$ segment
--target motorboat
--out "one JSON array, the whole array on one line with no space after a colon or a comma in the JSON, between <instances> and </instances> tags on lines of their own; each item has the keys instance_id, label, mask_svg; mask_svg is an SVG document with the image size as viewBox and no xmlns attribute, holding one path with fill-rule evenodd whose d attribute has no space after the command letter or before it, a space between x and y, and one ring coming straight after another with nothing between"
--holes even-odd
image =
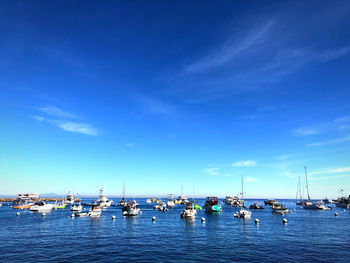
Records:
<instances>
[{"instance_id":1,"label":"motorboat","mask_svg":"<svg viewBox=\"0 0 350 263\"><path fill-rule=\"evenodd\" d=\"M156 202L158 203L154 206L154 210L164 211L168 211L168 209L166 203L162 202L160 199Z\"/></svg>"},{"instance_id":2,"label":"motorboat","mask_svg":"<svg viewBox=\"0 0 350 263\"><path fill-rule=\"evenodd\" d=\"M90 208L87 214L87 216L94 218L95 217L100 217L102 211L99 203L93 202L95 203L92 203Z\"/></svg>"},{"instance_id":3,"label":"motorboat","mask_svg":"<svg viewBox=\"0 0 350 263\"><path fill-rule=\"evenodd\" d=\"M186 196L182 194L177 198L175 203L177 203L183 205L187 203L188 202L189 202Z\"/></svg>"},{"instance_id":4,"label":"motorboat","mask_svg":"<svg viewBox=\"0 0 350 263\"><path fill-rule=\"evenodd\" d=\"M167 203L167 207L171 208L175 207L175 203L173 199L173 195L171 194L169 194L168 197Z\"/></svg>"},{"instance_id":5,"label":"motorboat","mask_svg":"<svg viewBox=\"0 0 350 263\"><path fill-rule=\"evenodd\" d=\"M106 196L103 188L100 188L100 191L98 196L98 200L96 202L100 203L100 207L103 208L105 208L110 207L113 202L112 200L108 200L108 198Z\"/></svg>"},{"instance_id":6,"label":"motorboat","mask_svg":"<svg viewBox=\"0 0 350 263\"><path fill-rule=\"evenodd\" d=\"M152 202L152 200L150 199L146 199L146 204L151 204Z\"/></svg>"},{"instance_id":7,"label":"motorboat","mask_svg":"<svg viewBox=\"0 0 350 263\"><path fill-rule=\"evenodd\" d=\"M72 191L69 191L66 197L66 204L68 205L72 205L74 203L74 199Z\"/></svg>"},{"instance_id":8,"label":"motorboat","mask_svg":"<svg viewBox=\"0 0 350 263\"><path fill-rule=\"evenodd\" d=\"M335 204L336 204L336 207L345 208L350 208L350 196L349 194L348 198L344 197L339 198Z\"/></svg>"},{"instance_id":9,"label":"motorboat","mask_svg":"<svg viewBox=\"0 0 350 263\"><path fill-rule=\"evenodd\" d=\"M196 216L197 211L196 211L194 202L187 202L185 205L185 209L180 213L180 217L183 218L192 218Z\"/></svg>"},{"instance_id":10,"label":"motorboat","mask_svg":"<svg viewBox=\"0 0 350 263\"><path fill-rule=\"evenodd\" d=\"M221 205L220 205L217 197L207 197L206 201L204 205L204 208L207 213L220 212L222 212L222 208Z\"/></svg>"},{"instance_id":11,"label":"motorboat","mask_svg":"<svg viewBox=\"0 0 350 263\"><path fill-rule=\"evenodd\" d=\"M55 202L52 206L53 209L65 209L66 208L66 204L63 202L59 203Z\"/></svg>"},{"instance_id":12,"label":"motorboat","mask_svg":"<svg viewBox=\"0 0 350 263\"><path fill-rule=\"evenodd\" d=\"M30 207L34 205L34 202L32 202L27 200L23 200L18 203L12 206L13 209L19 209L21 210L26 209L30 209Z\"/></svg>"},{"instance_id":13,"label":"motorboat","mask_svg":"<svg viewBox=\"0 0 350 263\"><path fill-rule=\"evenodd\" d=\"M249 209L264 209L264 206L261 206L258 202L254 202L253 204L249 206Z\"/></svg>"},{"instance_id":14,"label":"motorboat","mask_svg":"<svg viewBox=\"0 0 350 263\"><path fill-rule=\"evenodd\" d=\"M74 212L81 212L83 209L83 207L80 202L79 203L75 203L74 206L71 207L71 211Z\"/></svg>"},{"instance_id":15,"label":"motorboat","mask_svg":"<svg viewBox=\"0 0 350 263\"><path fill-rule=\"evenodd\" d=\"M273 199L268 199L264 201L264 204L267 205L272 206L277 204L277 201Z\"/></svg>"},{"instance_id":16,"label":"motorboat","mask_svg":"<svg viewBox=\"0 0 350 263\"><path fill-rule=\"evenodd\" d=\"M246 219L250 219L251 217L251 213L252 215L251 211L249 211L245 209L241 208L243 209L241 209L238 211L234 213L234 217Z\"/></svg>"},{"instance_id":17,"label":"motorboat","mask_svg":"<svg viewBox=\"0 0 350 263\"><path fill-rule=\"evenodd\" d=\"M243 202L238 195L236 196L226 196L224 200L223 200L226 206L241 207L243 207Z\"/></svg>"},{"instance_id":18,"label":"motorboat","mask_svg":"<svg viewBox=\"0 0 350 263\"><path fill-rule=\"evenodd\" d=\"M133 200L128 202L123 206L122 211L124 216L137 216L142 213L141 212L136 201Z\"/></svg>"},{"instance_id":19,"label":"motorboat","mask_svg":"<svg viewBox=\"0 0 350 263\"><path fill-rule=\"evenodd\" d=\"M39 202L35 202L33 206L30 207L30 211L37 212L44 212L51 211L53 207L53 205L51 204L47 204L43 201L37 201Z\"/></svg>"},{"instance_id":20,"label":"motorboat","mask_svg":"<svg viewBox=\"0 0 350 263\"><path fill-rule=\"evenodd\" d=\"M279 204L277 203L278 204L273 204L271 208L271 211L274 213L287 213L289 212L288 208L284 205L283 204Z\"/></svg>"}]
</instances>

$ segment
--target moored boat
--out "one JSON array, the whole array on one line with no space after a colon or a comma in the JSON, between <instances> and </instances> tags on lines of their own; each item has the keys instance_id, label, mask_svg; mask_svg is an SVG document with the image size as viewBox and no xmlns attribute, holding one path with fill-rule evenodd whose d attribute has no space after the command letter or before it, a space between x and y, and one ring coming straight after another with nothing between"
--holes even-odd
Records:
<instances>
[{"instance_id":1,"label":"moored boat","mask_svg":"<svg viewBox=\"0 0 350 263\"><path fill-rule=\"evenodd\" d=\"M315 210L328 210L328 207L327 209L322 201L315 202L315 201L312 202L310 197L309 190L308 179L306 165L305 167L305 174L306 186L308 198L307 201L303 202L303 207L304 209Z\"/></svg>"},{"instance_id":2,"label":"moored boat","mask_svg":"<svg viewBox=\"0 0 350 263\"><path fill-rule=\"evenodd\" d=\"M112 200L109 200L105 194L104 189L102 188L100 188L100 191L98 196L98 200L96 202L100 203L100 207L103 208L105 208L110 207L113 202Z\"/></svg>"},{"instance_id":3,"label":"moored boat","mask_svg":"<svg viewBox=\"0 0 350 263\"><path fill-rule=\"evenodd\" d=\"M92 217L100 217L102 211L99 203L93 202L95 203L92 203L90 208L87 214L87 216Z\"/></svg>"},{"instance_id":4,"label":"moored boat","mask_svg":"<svg viewBox=\"0 0 350 263\"><path fill-rule=\"evenodd\" d=\"M57 204L57 200L52 206L53 209L65 209L66 208L66 204L64 202L58 203Z\"/></svg>"},{"instance_id":5,"label":"moored boat","mask_svg":"<svg viewBox=\"0 0 350 263\"><path fill-rule=\"evenodd\" d=\"M279 204L277 203L278 204L273 204L271 208L271 211L274 213L287 213L289 212L288 208L284 205L283 204Z\"/></svg>"},{"instance_id":6,"label":"moored boat","mask_svg":"<svg viewBox=\"0 0 350 263\"><path fill-rule=\"evenodd\" d=\"M191 202L187 202L185 205L185 209L180 213L180 217L183 218L192 218L196 216L197 211L196 211L194 202L193 201Z\"/></svg>"},{"instance_id":7,"label":"moored boat","mask_svg":"<svg viewBox=\"0 0 350 263\"><path fill-rule=\"evenodd\" d=\"M264 201L265 206L266 205L273 206L275 204L277 204L277 201L273 199L268 199Z\"/></svg>"},{"instance_id":8,"label":"moored boat","mask_svg":"<svg viewBox=\"0 0 350 263\"><path fill-rule=\"evenodd\" d=\"M39 201L34 204L34 205L30 207L30 211L37 212L44 212L51 211L53 207L53 205L51 204L47 204L43 201Z\"/></svg>"},{"instance_id":9,"label":"moored boat","mask_svg":"<svg viewBox=\"0 0 350 263\"><path fill-rule=\"evenodd\" d=\"M261 206L258 202L253 202L255 203L251 205L250 204L249 209L264 209L264 206Z\"/></svg>"},{"instance_id":10,"label":"moored boat","mask_svg":"<svg viewBox=\"0 0 350 263\"><path fill-rule=\"evenodd\" d=\"M207 197L207 199L204 205L204 208L207 213L220 212L222 212L222 208L221 205L220 205L217 197Z\"/></svg>"},{"instance_id":11,"label":"moored boat","mask_svg":"<svg viewBox=\"0 0 350 263\"><path fill-rule=\"evenodd\" d=\"M68 205L72 205L74 203L74 199L72 191L70 190L67 195L66 198L66 204Z\"/></svg>"},{"instance_id":12,"label":"moored boat","mask_svg":"<svg viewBox=\"0 0 350 263\"><path fill-rule=\"evenodd\" d=\"M133 200L128 202L123 206L122 211L124 216L137 216L141 213L139 207L138 209L138 205L136 201Z\"/></svg>"},{"instance_id":13,"label":"moored boat","mask_svg":"<svg viewBox=\"0 0 350 263\"><path fill-rule=\"evenodd\" d=\"M74 212L81 212L83 209L83 207L80 202L75 204L73 204L75 205L71 207L71 211Z\"/></svg>"},{"instance_id":14,"label":"moored boat","mask_svg":"<svg viewBox=\"0 0 350 263\"><path fill-rule=\"evenodd\" d=\"M173 195L171 194L169 194L168 197L167 203L167 207L171 208L175 207L175 203L173 199Z\"/></svg>"},{"instance_id":15,"label":"moored boat","mask_svg":"<svg viewBox=\"0 0 350 263\"><path fill-rule=\"evenodd\" d=\"M234 213L234 217L236 217L244 219L250 219L251 217L252 212L248 210L244 209L245 208L244 205L244 199L243 195L244 197L243 180L243 174L241 177L241 188L242 186L241 193L242 199L241 199L243 204L242 208L238 211Z\"/></svg>"}]
</instances>

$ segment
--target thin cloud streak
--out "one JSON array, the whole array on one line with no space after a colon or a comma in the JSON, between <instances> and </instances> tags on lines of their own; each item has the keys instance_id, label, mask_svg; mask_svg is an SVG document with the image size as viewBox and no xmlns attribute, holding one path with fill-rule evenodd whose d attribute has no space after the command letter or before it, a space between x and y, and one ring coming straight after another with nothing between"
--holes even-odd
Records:
<instances>
[{"instance_id":1,"label":"thin cloud streak","mask_svg":"<svg viewBox=\"0 0 350 263\"><path fill-rule=\"evenodd\" d=\"M303 128L298 128L291 131L292 135L295 136L305 136L314 135L319 133L320 132L314 129L308 128L301 127Z\"/></svg>"},{"instance_id":2,"label":"thin cloud streak","mask_svg":"<svg viewBox=\"0 0 350 263\"><path fill-rule=\"evenodd\" d=\"M236 36L231 36L225 43L210 54L194 62L185 68L185 72L190 73L201 72L211 70L219 66L221 66L231 61L237 57L250 50L253 47L265 41L268 37L270 31L274 24L274 20L268 20L264 25L253 29L245 36L240 36L240 39Z\"/></svg>"},{"instance_id":3,"label":"thin cloud streak","mask_svg":"<svg viewBox=\"0 0 350 263\"><path fill-rule=\"evenodd\" d=\"M241 161L238 161L232 164L233 167L252 167L256 166L256 161L250 160L245 160Z\"/></svg>"},{"instance_id":4,"label":"thin cloud streak","mask_svg":"<svg viewBox=\"0 0 350 263\"><path fill-rule=\"evenodd\" d=\"M53 116L65 118L68 118L73 119L77 117L77 116L71 113L64 111L61 109L57 107L51 106L47 106L49 107L35 108L38 110L48 115Z\"/></svg>"},{"instance_id":5,"label":"thin cloud streak","mask_svg":"<svg viewBox=\"0 0 350 263\"><path fill-rule=\"evenodd\" d=\"M321 141L313 143L308 144L307 146L312 147L320 147L322 146L335 144L345 142L350 141L350 135L348 135L348 136L340 138L333 139L329 140Z\"/></svg>"},{"instance_id":6,"label":"thin cloud streak","mask_svg":"<svg viewBox=\"0 0 350 263\"><path fill-rule=\"evenodd\" d=\"M204 171L202 172L204 172L210 175L214 176L218 176L219 174L218 170L220 169L218 168L206 168L202 170Z\"/></svg>"}]
</instances>

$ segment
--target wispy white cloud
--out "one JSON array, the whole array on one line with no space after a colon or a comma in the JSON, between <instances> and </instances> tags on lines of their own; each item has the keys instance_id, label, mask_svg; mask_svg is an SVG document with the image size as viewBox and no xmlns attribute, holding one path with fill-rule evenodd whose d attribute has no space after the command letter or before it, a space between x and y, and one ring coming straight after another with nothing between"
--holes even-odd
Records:
<instances>
[{"instance_id":1,"label":"wispy white cloud","mask_svg":"<svg viewBox=\"0 0 350 263\"><path fill-rule=\"evenodd\" d=\"M85 134L86 135L97 136L98 134L98 130L90 124L86 123L78 122L70 120L58 119L53 119L41 116L31 116L35 119L40 122L45 122L55 126L63 130L75 133ZM50 106L50 107L41 108L37 108L37 110L46 113L47 115L64 118L77 118L77 116L73 114L64 111L56 107L54 107Z\"/></svg>"},{"instance_id":2,"label":"wispy white cloud","mask_svg":"<svg viewBox=\"0 0 350 263\"><path fill-rule=\"evenodd\" d=\"M238 161L232 164L233 167L251 167L256 166L256 161L250 160L241 160L243 161Z\"/></svg>"},{"instance_id":3,"label":"wispy white cloud","mask_svg":"<svg viewBox=\"0 0 350 263\"><path fill-rule=\"evenodd\" d=\"M253 177L251 177L247 176L249 177L245 177L245 182L250 183L258 181L258 179Z\"/></svg>"},{"instance_id":4,"label":"wispy white cloud","mask_svg":"<svg viewBox=\"0 0 350 263\"><path fill-rule=\"evenodd\" d=\"M204 172L210 175L215 176L219 175L219 171L218 173L219 168L218 168L212 167L214 168L207 168L203 169L203 173Z\"/></svg>"},{"instance_id":5,"label":"wispy white cloud","mask_svg":"<svg viewBox=\"0 0 350 263\"><path fill-rule=\"evenodd\" d=\"M52 123L52 124L66 131L83 134L88 135L96 136L99 134L98 133L97 129L96 129L89 124L85 123L80 123L69 121L54 120L49 122Z\"/></svg>"},{"instance_id":6,"label":"wispy white cloud","mask_svg":"<svg viewBox=\"0 0 350 263\"><path fill-rule=\"evenodd\" d=\"M232 36L223 44L215 50L210 53L210 54L205 56L194 62L185 68L186 73L190 73L201 72L209 70L225 64L233 60L238 56L242 55L243 53L250 52L253 47L260 44L268 39L268 35L274 25L274 21L271 19L262 24L252 29L245 35L235 36L237 35Z\"/></svg>"},{"instance_id":7,"label":"wispy white cloud","mask_svg":"<svg viewBox=\"0 0 350 263\"><path fill-rule=\"evenodd\" d=\"M341 167L339 168L331 168L316 170L309 173L312 177L312 175L324 174L328 174L341 173L350 172L350 167Z\"/></svg>"},{"instance_id":8,"label":"wispy white cloud","mask_svg":"<svg viewBox=\"0 0 350 263\"><path fill-rule=\"evenodd\" d=\"M347 175L333 175L329 176L317 177L310 177L309 179L310 181L321 180L329 180L333 179L346 177L350 177L350 174L345 174Z\"/></svg>"},{"instance_id":9,"label":"wispy white cloud","mask_svg":"<svg viewBox=\"0 0 350 263\"><path fill-rule=\"evenodd\" d=\"M41 116L32 116L33 118L40 122L45 121L45 118Z\"/></svg>"},{"instance_id":10,"label":"wispy white cloud","mask_svg":"<svg viewBox=\"0 0 350 263\"><path fill-rule=\"evenodd\" d=\"M314 135L319 133L319 131L315 129L303 127L299 128L298 128L291 131L291 133L295 136L305 136Z\"/></svg>"},{"instance_id":11,"label":"wispy white cloud","mask_svg":"<svg viewBox=\"0 0 350 263\"><path fill-rule=\"evenodd\" d=\"M68 112L64 111L61 109L57 107L51 106L47 106L49 107L44 107L38 108L36 109L48 115L64 118L76 118L76 115L73 114Z\"/></svg>"},{"instance_id":12,"label":"wispy white cloud","mask_svg":"<svg viewBox=\"0 0 350 263\"><path fill-rule=\"evenodd\" d=\"M279 160L286 160L291 158L296 155L292 154L285 154L287 155L282 155L275 157Z\"/></svg>"},{"instance_id":13,"label":"wispy white cloud","mask_svg":"<svg viewBox=\"0 0 350 263\"><path fill-rule=\"evenodd\" d=\"M129 147L133 147L134 145L134 143L132 142L128 143L126 143L125 146Z\"/></svg>"},{"instance_id":14,"label":"wispy white cloud","mask_svg":"<svg viewBox=\"0 0 350 263\"><path fill-rule=\"evenodd\" d=\"M345 142L350 141L350 135L347 135L347 136L340 138L333 139L329 140L321 141L313 143L308 144L307 146L312 147L319 147L327 145L335 144Z\"/></svg>"},{"instance_id":15,"label":"wispy white cloud","mask_svg":"<svg viewBox=\"0 0 350 263\"><path fill-rule=\"evenodd\" d=\"M334 120L334 122L339 123L350 122L350 116L343 116L345 117L338 118Z\"/></svg>"}]
</instances>

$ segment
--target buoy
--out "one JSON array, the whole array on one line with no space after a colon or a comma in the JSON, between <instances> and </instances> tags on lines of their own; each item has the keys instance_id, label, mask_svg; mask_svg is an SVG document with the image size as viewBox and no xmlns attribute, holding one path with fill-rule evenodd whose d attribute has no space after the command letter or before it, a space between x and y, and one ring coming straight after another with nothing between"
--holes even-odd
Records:
<instances>
[{"instance_id":1,"label":"buoy","mask_svg":"<svg viewBox=\"0 0 350 263\"><path fill-rule=\"evenodd\" d=\"M201 219L202 222L205 222L205 218L203 216Z\"/></svg>"},{"instance_id":2,"label":"buoy","mask_svg":"<svg viewBox=\"0 0 350 263\"><path fill-rule=\"evenodd\" d=\"M18 216L21 214L18 212L15 214Z\"/></svg>"},{"instance_id":3,"label":"buoy","mask_svg":"<svg viewBox=\"0 0 350 263\"><path fill-rule=\"evenodd\" d=\"M112 220L115 220L116 218L117 217L113 215L112 218Z\"/></svg>"},{"instance_id":4,"label":"buoy","mask_svg":"<svg viewBox=\"0 0 350 263\"><path fill-rule=\"evenodd\" d=\"M282 221L285 225L287 223L287 219L284 218Z\"/></svg>"},{"instance_id":5,"label":"buoy","mask_svg":"<svg viewBox=\"0 0 350 263\"><path fill-rule=\"evenodd\" d=\"M154 215L152 218L152 221L155 221L156 219L156 217Z\"/></svg>"},{"instance_id":6,"label":"buoy","mask_svg":"<svg viewBox=\"0 0 350 263\"><path fill-rule=\"evenodd\" d=\"M42 213L42 217L45 217L46 215L46 213Z\"/></svg>"},{"instance_id":7,"label":"buoy","mask_svg":"<svg viewBox=\"0 0 350 263\"><path fill-rule=\"evenodd\" d=\"M333 214L336 216L338 216L338 213Z\"/></svg>"},{"instance_id":8,"label":"buoy","mask_svg":"<svg viewBox=\"0 0 350 263\"><path fill-rule=\"evenodd\" d=\"M73 213L72 212L71 217L75 217L75 214Z\"/></svg>"},{"instance_id":9,"label":"buoy","mask_svg":"<svg viewBox=\"0 0 350 263\"><path fill-rule=\"evenodd\" d=\"M259 224L259 219L255 219L255 223L258 224Z\"/></svg>"}]
</instances>

